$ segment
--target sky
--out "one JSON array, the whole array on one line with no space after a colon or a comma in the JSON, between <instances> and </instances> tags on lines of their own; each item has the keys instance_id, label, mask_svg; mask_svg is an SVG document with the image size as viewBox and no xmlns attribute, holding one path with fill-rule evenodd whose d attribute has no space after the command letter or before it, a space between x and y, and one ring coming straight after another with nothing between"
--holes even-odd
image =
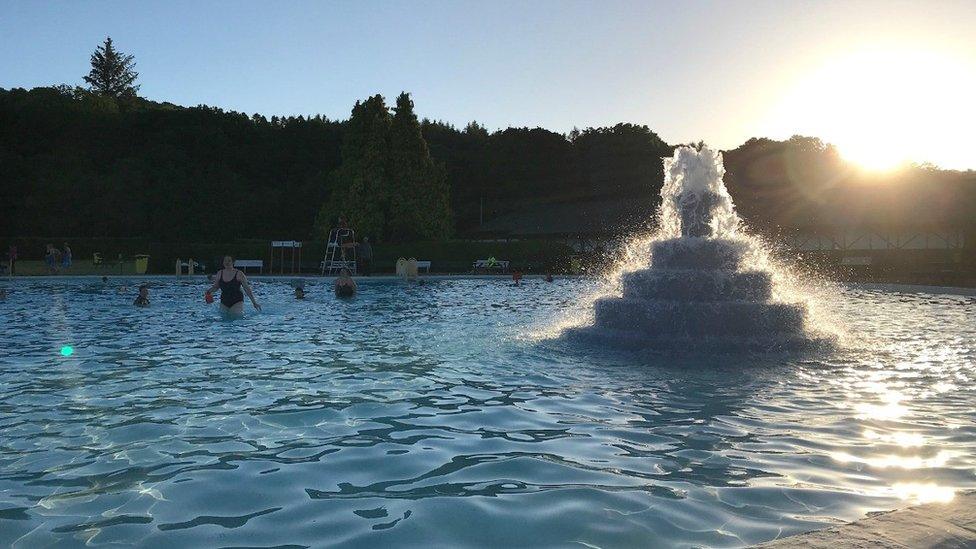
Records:
<instances>
[{"instance_id":1,"label":"sky","mask_svg":"<svg viewBox=\"0 0 976 549\"><path fill-rule=\"evenodd\" d=\"M379 92L391 100L401 91L411 92L419 115L461 126L475 119L492 130L512 126L543 127L559 132L623 122L646 124L670 144L703 140L718 148L734 148L750 137L784 138L794 134L814 135L841 145L841 150L878 167L899 160L928 161L949 168L976 168L976 156L963 143L976 143L976 1L733 1L421 1L118 1L0 0L0 88L83 83L92 50L109 34L119 49L136 57L141 96L188 106L203 104L264 116L314 114L344 120L355 101ZM900 141L893 134L920 134Z\"/></svg>"}]
</instances>

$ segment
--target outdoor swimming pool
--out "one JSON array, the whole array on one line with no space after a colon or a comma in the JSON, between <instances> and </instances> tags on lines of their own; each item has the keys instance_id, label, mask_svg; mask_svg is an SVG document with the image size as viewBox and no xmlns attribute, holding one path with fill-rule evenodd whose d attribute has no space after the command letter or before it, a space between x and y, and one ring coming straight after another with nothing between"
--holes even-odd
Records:
<instances>
[{"instance_id":1,"label":"outdoor swimming pool","mask_svg":"<svg viewBox=\"0 0 976 549\"><path fill-rule=\"evenodd\" d=\"M150 309L133 308L134 289L118 295L120 281L36 280L1 283L12 292L0 309L0 546L139 544L177 547L360 546L742 546L858 518L871 511L951 497L954 490L976 487L976 389L976 298L845 289L829 304L849 337L840 349L801 356L660 356L628 353L536 336L578 305L581 280L526 280L520 288L500 279L443 279L420 285L389 281L364 282L356 299L336 300L323 280L306 284L309 300L295 302L285 281L254 283L266 312L228 323L201 299L205 281L153 280Z\"/></svg>"}]
</instances>

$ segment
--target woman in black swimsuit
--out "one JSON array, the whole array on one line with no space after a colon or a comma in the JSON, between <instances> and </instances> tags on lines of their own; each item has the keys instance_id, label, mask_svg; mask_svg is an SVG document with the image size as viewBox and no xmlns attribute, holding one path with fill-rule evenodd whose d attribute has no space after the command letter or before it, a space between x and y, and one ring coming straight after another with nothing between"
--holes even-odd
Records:
<instances>
[{"instance_id":1,"label":"woman in black swimsuit","mask_svg":"<svg viewBox=\"0 0 976 549\"><path fill-rule=\"evenodd\" d=\"M220 299L220 306L221 312L230 314L234 316L241 316L243 312L243 301L245 292L256 310L262 310L252 291L251 286L243 272L233 267L233 257L225 256L223 260L223 268L216 273L213 284L206 294L212 294L214 290L219 288L221 292Z\"/></svg>"}]
</instances>

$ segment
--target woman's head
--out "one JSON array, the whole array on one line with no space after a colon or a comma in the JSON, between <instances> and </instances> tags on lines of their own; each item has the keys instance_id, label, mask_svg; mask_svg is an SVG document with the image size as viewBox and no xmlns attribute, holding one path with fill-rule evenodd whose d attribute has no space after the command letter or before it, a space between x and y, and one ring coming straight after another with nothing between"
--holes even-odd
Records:
<instances>
[{"instance_id":1,"label":"woman's head","mask_svg":"<svg viewBox=\"0 0 976 549\"><path fill-rule=\"evenodd\" d=\"M228 255L225 255L223 259L223 267L228 269L233 267L234 260L232 256Z\"/></svg>"},{"instance_id":2,"label":"woman's head","mask_svg":"<svg viewBox=\"0 0 976 549\"><path fill-rule=\"evenodd\" d=\"M148 289L149 289L147 284L143 284L139 286L139 292L140 296L147 296L148 294Z\"/></svg>"}]
</instances>

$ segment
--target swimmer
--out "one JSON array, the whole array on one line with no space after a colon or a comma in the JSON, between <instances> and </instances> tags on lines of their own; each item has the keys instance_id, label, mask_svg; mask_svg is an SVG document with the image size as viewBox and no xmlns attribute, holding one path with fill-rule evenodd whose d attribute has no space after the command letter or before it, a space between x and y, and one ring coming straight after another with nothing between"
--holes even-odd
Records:
<instances>
[{"instance_id":1,"label":"swimmer","mask_svg":"<svg viewBox=\"0 0 976 549\"><path fill-rule=\"evenodd\" d=\"M514 282L514 285L518 286L523 276L521 272L522 271L516 270L512 272L512 278Z\"/></svg>"},{"instance_id":2,"label":"swimmer","mask_svg":"<svg viewBox=\"0 0 976 549\"><path fill-rule=\"evenodd\" d=\"M5 300L7 297L7 293L6 289L2 288L0 288L0 300Z\"/></svg>"},{"instance_id":3,"label":"swimmer","mask_svg":"<svg viewBox=\"0 0 976 549\"><path fill-rule=\"evenodd\" d=\"M554 279L552 274L551 273L547 273L545 277L545 281L549 283L553 282Z\"/></svg>"},{"instance_id":4,"label":"swimmer","mask_svg":"<svg viewBox=\"0 0 976 549\"><path fill-rule=\"evenodd\" d=\"M105 284L109 281L108 280L107 276L102 276L101 279L102 283Z\"/></svg>"},{"instance_id":5,"label":"swimmer","mask_svg":"<svg viewBox=\"0 0 976 549\"><path fill-rule=\"evenodd\" d=\"M336 278L334 290L337 297L351 297L356 293L357 287L355 282L351 277L350 269L344 268L340 270L339 276Z\"/></svg>"},{"instance_id":6,"label":"swimmer","mask_svg":"<svg viewBox=\"0 0 976 549\"><path fill-rule=\"evenodd\" d=\"M299 286L297 287L296 287L294 292L295 298L300 300L305 298L305 292L303 287Z\"/></svg>"},{"instance_id":7,"label":"swimmer","mask_svg":"<svg viewBox=\"0 0 976 549\"><path fill-rule=\"evenodd\" d=\"M248 296L257 311L261 311L261 307L257 302L249 282L243 272L233 267L233 258L226 255L223 259L223 268L215 274L213 285L207 290L206 295L211 296L214 291L219 288L221 292L220 297L220 310L224 313L229 313L234 316L239 316L243 314L244 292Z\"/></svg>"},{"instance_id":8,"label":"swimmer","mask_svg":"<svg viewBox=\"0 0 976 549\"><path fill-rule=\"evenodd\" d=\"M148 307L150 304L149 299L148 284L143 284L139 286L139 293L135 300L133 304L138 307Z\"/></svg>"}]
</instances>

